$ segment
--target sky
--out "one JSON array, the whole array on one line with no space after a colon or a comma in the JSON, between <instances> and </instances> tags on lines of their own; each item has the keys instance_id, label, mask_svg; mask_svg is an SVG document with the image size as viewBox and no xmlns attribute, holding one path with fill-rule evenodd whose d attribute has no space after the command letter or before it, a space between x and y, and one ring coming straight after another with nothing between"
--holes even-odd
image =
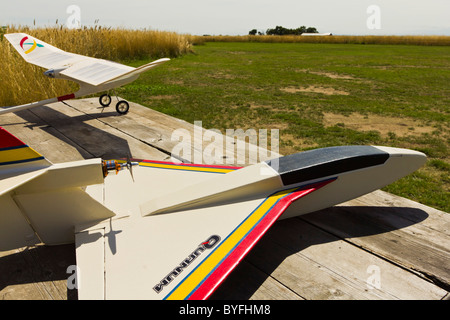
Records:
<instances>
[{"instance_id":1,"label":"sky","mask_svg":"<svg viewBox=\"0 0 450 320\"><path fill-rule=\"evenodd\" d=\"M88 26L120 27L132 29L151 29L197 35L244 35L254 28L262 32L280 25L286 28L297 28L301 26L314 27L321 33L331 33L338 35L450 35L450 0L316 0L312 1L294 0L131 0L0 0L0 25L23 25L41 27L55 26L56 22L67 27Z\"/></svg>"}]
</instances>

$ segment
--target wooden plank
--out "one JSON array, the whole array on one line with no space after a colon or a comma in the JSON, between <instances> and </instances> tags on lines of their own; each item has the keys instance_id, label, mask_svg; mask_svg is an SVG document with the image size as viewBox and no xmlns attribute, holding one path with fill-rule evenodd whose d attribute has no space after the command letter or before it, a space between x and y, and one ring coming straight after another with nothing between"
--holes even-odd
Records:
<instances>
[{"instance_id":1,"label":"wooden plank","mask_svg":"<svg viewBox=\"0 0 450 320\"><path fill-rule=\"evenodd\" d=\"M448 214L381 191L377 191L335 207L301 217L277 222L211 298L215 299L434 299L441 299L448 295L449 261ZM194 138L196 129L193 125L130 102L130 112L124 116L118 116L113 109L99 110L97 98L68 101L72 107L59 103L0 117L0 124L55 163L99 156L124 157L129 152L132 157L159 160L167 160L177 142L170 139L176 129L184 129ZM59 273L48 273L48 263L69 265L59 255L46 254L58 248L47 246L44 252L40 247L0 253L0 270L9 270L6 276L0 276L0 297L7 299L56 299L76 297L76 291L66 290L66 297L62 297L68 274L63 276ZM227 146L236 145L236 140L223 138L221 146L226 157L233 157L233 161L249 150L247 145L231 152ZM201 135L191 141L192 152L197 155L213 142L203 140ZM373 265L380 275L380 288L368 287L368 280L373 274L367 271ZM74 259L75 253L72 247L60 249ZM207 128L202 128L203 135Z\"/></svg>"},{"instance_id":2,"label":"wooden plank","mask_svg":"<svg viewBox=\"0 0 450 320\"><path fill-rule=\"evenodd\" d=\"M378 190L343 204L341 206L377 206L384 207L399 208L393 217L394 221L390 220L389 223L395 225L397 217L409 220L415 223L419 223L428 227L432 232L436 231L448 235L450 234L450 221L449 214L445 212L432 208L411 200L393 195L389 193L379 190ZM400 208L413 208L411 210L404 210ZM393 216L388 215L383 218L388 219Z\"/></svg>"},{"instance_id":3,"label":"wooden plank","mask_svg":"<svg viewBox=\"0 0 450 320\"><path fill-rule=\"evenodd\" d=\"M419 205L411 201L403 201L401 207L382 206L379 200L374 202L378 204L367 206L369 197L366 196L362 199L357 199L351 202L312 214L307 215L303 219L341 238L345 239L355 245L415 273L419 276L429 280L441 287L450 290L450 270L449 259L450 237L446 228L450 221L449 215L442 212L438 213L443 228L436 229L436 216L430 213L438 210L432 209L427 212L422 209L418 209ZM427 221L429 216L432 216L429 226ZM380 198L372 195L375 200ZM358 206L365 203L364 207Z\"/></svg>"},{"instance_id":4,"label":"wooden plank","mask_svg":"<svg viewBox=\"0 0 450 320\"><path fill-rule=\"evenodd\" d=\"M68 266L77 264L74 253L74 245L63 245L54 247L38 246L18 249L5 252L0 252L0 300L70 300L77 299L77 292L68 290L66 285L68 276L67 271Z\"/></svg>"},{"instance_id":5,"label":"wooden plank","mask_svg":"<svg viewBox=\"0 0 450 320\"><path fill-rule=\"evenodd\" d=\"M302 298L309 300L355 299L359 300L372 299L427 299L434 300L442 298L448 293L429 281L418 278L416 274L397 266L386 260L359 248L344 240L318 228L300 218L294 218L277 222L252 251L245 260L271 277ZM213 298L219 299L234 287L234 283L238 282L233 273L231 280L227 280L218 290ZM374 283L375 275L379 275L379 282ZM257 293L259 285L251 284Z\"/></svg>"},{"instance_id":6,"label":"wooden plank","mask_svg":"<svg viewBox=\"0 0 450 320\"><path fill-rule=\"evenodd\" d=\"M36 108L30 112L35 114L41 118L45 118L49 126L53 128L70 140L74 145L81 146L85 150L93 157L100 157L104 159L126 158L128 155L139 158L144 157L161 160L167 157L166 155L148 145L143 144L137 139L129 135L125 134L121 131L102 122L73 108L63 105L64 113L57 111L57 108L61 109L61 106L56 104L49 107Z\"/></svg>"},{"instance_id":7,"label":"wooden plank","mask_svg":"<svg viewBox=\"0 0 450 320\"><path fill-rule=\"evenodd\" d=\"M267 273L261 270L246 259L244 259L233 272L210 298L212 300L302 300L304 299L276 279L267 275Z\"/></svg>"},{"instance_id":8,"label":"wooden plank","mask_svg":"<svg viewBox=\"0 0 450 320\"><path fill-rule=\"evenodd\" d=\"M203 127L200 122L197 126L182 120L171 117L151 109L143 107L130 101L130 112L124 116L111 115L105 117L104 114L98 106L98 102L96 98L75 100L68 102L69 105L76 109L86 113L96 119L114 128L119 128L123 132L170 155L176 146L183 142L188 143L190 147L191 152L189 157L181 157L181 160L188 162L207 163L212 164L212 158L209 163L206 158L205 148L213 146L215 150L221 150L222 155L215 159L215 164L244 166L250 164L278 157L280 156L278 153L269 151L263 148L253 145L251 151L248 144L238 142L239 137L248 139L249 131L245 137L245 132L239 135L237 129L234 135L227 136L222 133L217 136L220 139L215 139L211 137L209 129ZM178 139L178 133L186 133L190 140ZM110 106L104 110L111 110ZM254 139L260 139L259 135Z\"/></svg>"}]
</instances>

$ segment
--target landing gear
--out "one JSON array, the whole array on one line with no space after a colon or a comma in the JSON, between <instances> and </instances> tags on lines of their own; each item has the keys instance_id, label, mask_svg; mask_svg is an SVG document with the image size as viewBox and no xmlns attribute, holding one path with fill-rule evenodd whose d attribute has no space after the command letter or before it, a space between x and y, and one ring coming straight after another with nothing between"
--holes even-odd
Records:
<instances>
[{"instance_id":1,"label":"landing gear","mask_svg":"<svg viewBox=\"0 0 450 320\"><path fill-rule=\"evenodd\" d=\"M111 96L107 94L104 94L100 96L99 101L100 105L104 106L102 107L107 107L111 104L112 100Z\"/></svg>"},{"instance_id":2,"label":"landing gear","mask_svg":"<svg viewBox=\"0 0 450 320\"><path fill-rule=\"evenodd\" d=\"M121 100L123 101L119 101L116 105L116 111L120 114L126 114L129 110L129 105L127 101Z\"/></svg>"},{"instance_id":3,"label":"landing gear","mask_svg":"<svg viewBox=\"0 0 450 320\"><path fill-rule=\"evenodd\" d=\"M116 107L116 111L120 114L122 115L127 113L129 110L129 105L127 101L121 100L117 102ZM111 104L112 100L111 96L108 94L104 94L99 97L99 101L100 105L104 108L109 106Z\"/></svg>"}]
</instances>

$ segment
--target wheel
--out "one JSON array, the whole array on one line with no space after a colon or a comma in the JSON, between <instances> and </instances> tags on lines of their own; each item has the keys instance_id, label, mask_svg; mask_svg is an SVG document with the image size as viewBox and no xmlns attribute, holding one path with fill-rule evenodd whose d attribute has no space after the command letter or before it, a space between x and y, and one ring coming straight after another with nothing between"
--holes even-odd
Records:
<instances>
[{"instance_id":1,"label":"wheel","mask_svg":"<svg viewBox=\"0 0 450 320\"><path fill-rule=\"evenodd\" d=\"M116 105L116 111L120 114L125 114L127 113L129 109L129 105L127 101L121 100L123 101L119 101Z\"/></svg>"},{"instance_id":2,"label":"wheel","mask_svg":"<svg viewBox=\"0 0 450 320\"><path fill-rule=\"evenodd\" d=\"M99 97L99 103L104 107L108 107L110 104L112 100L110 95L106 94L104 94Z\"/></svg>"}]
</instances>

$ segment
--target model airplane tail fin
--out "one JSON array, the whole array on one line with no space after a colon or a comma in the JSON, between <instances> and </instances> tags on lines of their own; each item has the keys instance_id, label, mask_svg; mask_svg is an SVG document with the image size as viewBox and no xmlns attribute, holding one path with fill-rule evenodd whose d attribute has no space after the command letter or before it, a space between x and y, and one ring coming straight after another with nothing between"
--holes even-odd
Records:
<instances>
[{"instance_id":1,"label":"model airplane tail fin","mask_svg":"<svg viewBox=\"0 0 450 320\"><path fill-rule=\"evenodd\" d=\"M48 166L52 164L40 154L26 144L10 133L1 127L0 128L0 174L6 171L10 171L12 167L13 169L27 168L40 168Z\"/></svg>"}]
</instances>

